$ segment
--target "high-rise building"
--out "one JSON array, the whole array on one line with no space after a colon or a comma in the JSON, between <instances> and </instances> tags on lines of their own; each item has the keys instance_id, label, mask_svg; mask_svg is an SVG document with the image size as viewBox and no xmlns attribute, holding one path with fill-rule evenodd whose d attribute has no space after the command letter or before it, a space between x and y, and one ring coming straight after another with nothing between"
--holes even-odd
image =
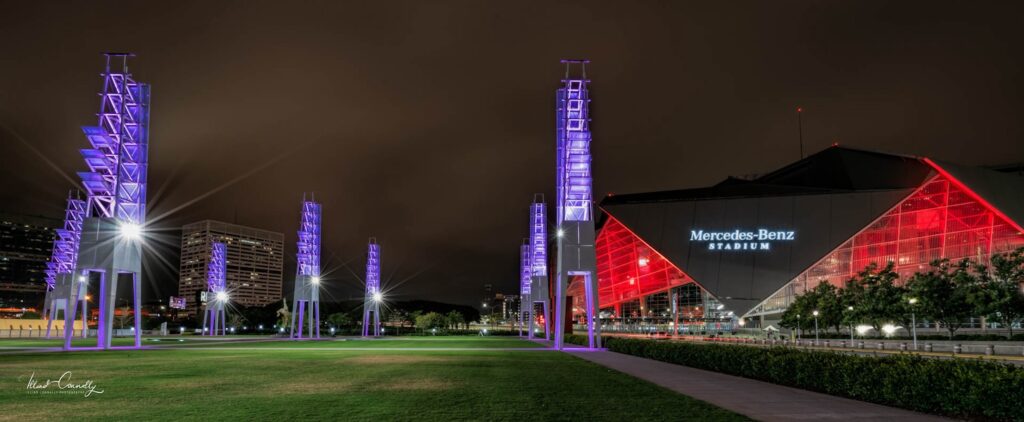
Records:
<instances>
[{"instance_id":1,"label":"high-rise building","mask_svg":"<svg viewBox=\"0 0 1024 422\"><path fill-rule=\"evenodd\" d=\"M59 220L37 217L6 215L0 217L0 307L23 307L34 308L41 303L46 291L45 274L53 245L54 229L62 224Z\"/></svg>"},{"instance_id":2,"label":"high-rise building","mask_svg":"<svg viewBox=\"0 0 1024 422\"><path fill-rule=\"evenodd\" d=\"M197 315L197 304L199 293L207 290L206 278L213 242L223 242L227 248L226 286L232 306L260 306L281 300L282 294L284 237L282 233L211 220L205 220L185 225L182 229L182 237L179 292L187 301L186 313L190 316Z\"/></svg>"}]
</instances>

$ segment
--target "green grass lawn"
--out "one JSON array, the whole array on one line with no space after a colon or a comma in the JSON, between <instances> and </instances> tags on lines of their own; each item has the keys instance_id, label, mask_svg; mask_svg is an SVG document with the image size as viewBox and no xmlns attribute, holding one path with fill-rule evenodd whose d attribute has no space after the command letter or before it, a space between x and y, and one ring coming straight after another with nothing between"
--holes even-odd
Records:
<instances>
[{"instance_id":1,"label":"green grass lawn","mask_svg":"<svg viewBox=\"0 0 1024 422\"><path fill-rule=\"evenodd\" d=\"M512 338L486 337L413 337L387 340L245 343L228 350L186 346L156 350L59 353L0 354L0 420L37 420L64 417L89 420L203 419L208 420L295 419L302 418L355 420L745 420L740 416L580 359L555 351L519 351L498 349L536 347L535 343ZM80 394L32 394L25 387L33 371L37 380L56 379L69 370L76 383L91 379L103 393L86 399ZM336 347L381 347L395 350L329 350ZM475 350L443 351L405 348L479 348Z\"/></svg>"}]
</instances>

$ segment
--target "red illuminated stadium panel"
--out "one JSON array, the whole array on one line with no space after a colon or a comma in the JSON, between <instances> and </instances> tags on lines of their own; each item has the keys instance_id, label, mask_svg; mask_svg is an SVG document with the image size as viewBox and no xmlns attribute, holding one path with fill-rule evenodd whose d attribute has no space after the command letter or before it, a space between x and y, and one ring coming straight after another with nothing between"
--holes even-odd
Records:
<instances>
[{"instance_id":1,"label":"red illuminated stadium panel","mask_svg":"<svg viewBox=\"0 0 1024 422\"><path fill-rule=\"evenodd\" d=\"M967 258L986 260L991 254L1009 251L1024 245L1024 236L1016 226L948 175L941 174L932 178L910 196L797 278L809 288L824 280L840 286L872 262L881 265L894 261L903 281L916 272L927 269L931 261L942 258L958 259ZM801 282L797 292L805 287Z\"/></svg>"},{"instance_id":2,"label":"red illuminated stadium panel","mask_svg":"<svg viewBox=\"0 0 1024 422\"><path fill-rule=\"evenodd\" d=\"M671 287L682 285L694 281L648 245L613 217L609 216L599 234L596 243L599 301L603 308L626 300L639 298L660 291L664 291Z\"/></svg>"}]
</instances>

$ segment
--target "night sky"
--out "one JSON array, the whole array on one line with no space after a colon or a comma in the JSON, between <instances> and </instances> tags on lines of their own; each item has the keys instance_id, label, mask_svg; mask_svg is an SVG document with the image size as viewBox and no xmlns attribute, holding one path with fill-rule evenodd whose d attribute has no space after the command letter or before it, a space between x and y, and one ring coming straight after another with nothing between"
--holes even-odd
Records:
<instances>
[{"instance_id":1,"label":"night sky","mask_svg":"<svg viewBox=\"0 0 1024 422\"><path fill-rule=\"evenodd\" d=\"M347 268L362 276L366 238L376 236L382 245L385 286L393 286L392 299L428 299L478 305L486 282L505 292L517 291L518 248L527 228L527 206L535 191L554 196L554 92L564 71L559 58L590 58L596 195L704 186L730 176L766 172L799 158L795 107L803 106L805 150L812 153L836 142L849 146L927 156L976 166L1024 161L1023 12L1015 2L772 1L768 2L433 2L277 2L0 2L0 211L61 218L65 195L86 168L77 150L89 146L78 127L96 124L104 51L134 51L133 76L152 85L149 218L157 234L200 219L218 219L287 233L285 285L290 290L294 272L295 235L303 192L314 192L324 206L324 263L333 298L361 295L361 285ZM160 297L174 293L176 281L166 270L151 272Z\"/></svg>"}]
</instances>

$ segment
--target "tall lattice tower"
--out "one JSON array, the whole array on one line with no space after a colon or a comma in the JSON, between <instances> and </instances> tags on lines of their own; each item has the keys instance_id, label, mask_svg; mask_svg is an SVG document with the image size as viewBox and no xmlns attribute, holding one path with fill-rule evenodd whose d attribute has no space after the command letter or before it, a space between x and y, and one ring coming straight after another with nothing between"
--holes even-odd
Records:
<instances>
[{"instance_id":1,"label":"tall lattice tower","mask_svg":"<svg viewBox=\"0 0 1024 422\"><path fill-rule=\"evenodd\" d=\"M582 282L586 298L587 329L590 348L600 347L600 322L598 318L596 256L592 198L591 133L590 129L588 83L586 76L586 60L562 60L566 67L565 78L556 93L556 169L556 191L557 257L555 300L554 349L562 349L565 324L566 292L571 281ZM574 68L578 69L578 73L573 73Z\"/></svg>"},{"instance_id":2,"label":"tall lattice tower","mask_svg":"<svg viewBox=\"0 0 1024 422\"><path fill-rule=\"evenodd\" d=\"M65 315L69 310L69 306L82 306L82 337L87 337L88 331L87 326L88 302L86 298L87 292L83 290L88 284L75 282L74 271L77 261L81 237L83 222L85 218L87 205L84 201L70 194L67 201L63 228L56 230L57 237L54 241L51 259L46 270L46 279L47 289L44 304L43 315L47 317L47 326L46 337L50 338L53 322L61 310ZM72 294L73 287L81 290ZM72 302L72 297L77 298L78 304Z\"/></svg>"},{"instance_id":3,"label":"tall lattice tower","mask_svg":"<svg viewBox=\"0 0 1024 422\"><path fill-rule=\"evenodd\" d=\"M380 305L383 299L382 293L380 289L381 249L375 238L369 238L366 265L366 288L364 300L363 330L362 336L378 336L381 334L380 311ZM371 324L373 328L371 332L370 328Z\"/></svg>"},{"instance_id":4,"label":"tall lattice tower","mask_svg":"<svg viewBox=\"0 0 1024 422\"><path fill-rule=\"evenodd\" d=\"M292 313L297 316L292 318L290 324L290 338L299 339L303 338L303 323L306 322L308 338L320 339L320 309L319 292L321 280L320 254L321 246L321 205L313 199L308 201L304 199L302 207L301 225L298 233L297 272L294 287L294 295ZM308 319L305 318L308 311Z\"/></svg>"},{"instance_id":5,"label":"tall lattice tower","mask_svg":"<svg viewBox=\"0 0 1024 422\"><path fill-rule=\"evenodd\" d=\"M530 265L530 246L528 238L524 238L520 247L520 308L518 312L518 323L519 335L523 336L524 328L529 329L523 325L529 325L529 318L531 313L526 308L532 303L530 300L530 286L532 273Z\"/></svg>"},{"instance_id":6,"label":"tall lattice tower","mask_svg":"<svg viewBox=\"0 0 1024 422\"><path fill-rule=\"evenodd\" d=\"M207 287L208 293L203 323L203 335L213 336L226 334L226 317L225 308L230 299L226 284L227 250L226 244L221 242L214 242L211 246L209 262L207 272Z\"/></svg>"},{"instance_id":7,"label":"tall lattice tower","mask_svg":"<svg viewBox=\"0 0 1024 422\"><path fill-rule=\"evenodd\" d=\"M91 273L99 273L99 316L96 345L110 350L115 305L117 301L117 283L122 276L131 279L135 316L141 315L141 257L145 220L150 89L149 85L135 81L128 69L129 53L105 53L106 67L103 76L103 86L98 125L82 128L92 147L80 151L90 171L79 173L88 196L76 269L82 283L89 283ZM65 349L70 349L75 309L65 313ZM141 347L141 318L134 318L135 347ZM72 292L84 292L87 288L72 288Z\"/></svg>"},{"instance_id":8,"label":"tall lattice tower","mask_svg":"<svg viewBox=\"0 0 1024 422\"><path fill-rule=\"evenodd\" d=\"M547 238L547 218L545 201L542 194L535 194L530 208L529 237L530 273L529 300L521 302L528 304L526 311L529 322L529 338L534 338L537 331L538 314L543 321L545 338L551 340L550 319L548 269Z\"/></svg>"}]
</instances>

